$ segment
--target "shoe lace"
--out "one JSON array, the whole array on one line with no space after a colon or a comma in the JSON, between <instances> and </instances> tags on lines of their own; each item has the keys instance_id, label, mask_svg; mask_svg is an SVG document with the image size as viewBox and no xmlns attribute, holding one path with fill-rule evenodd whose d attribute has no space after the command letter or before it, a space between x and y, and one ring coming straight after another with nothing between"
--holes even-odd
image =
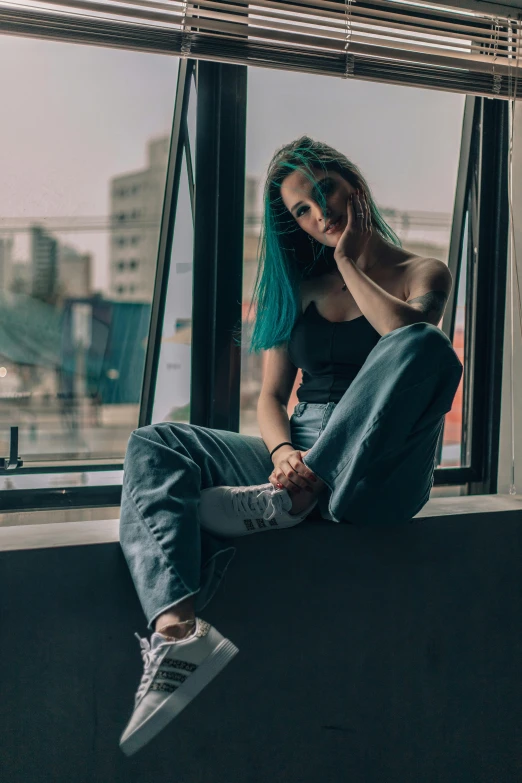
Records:
<instances>
[{"instance_id":1,"label":"shoe lace","mask_svg":"<svg viewBox=\"0 0 522 783\"><path fill-rule=\"evenodd\" d=\"M282 511L282 496L280 492L276 492L273 487L269 487L260 491L256 488L249 489L239 488L232 490L232 505L235 513L247 516L261 517L268 521Z\"/></svg>"},{"instance_id":2,"label":"shoe lace","mask_svg":"<svg viewBox=\"0 0 522 783\"><path fill-rule=\"evenodd\" d=\"M140 650L144 665L144 671L136 695L136 705L145 693L152 679L156 666L159 655L163 653L164 644L152 649L150 643L147 638L142 638L136 633L134 634L140 643Z\"/></svg>"}]
</instances>

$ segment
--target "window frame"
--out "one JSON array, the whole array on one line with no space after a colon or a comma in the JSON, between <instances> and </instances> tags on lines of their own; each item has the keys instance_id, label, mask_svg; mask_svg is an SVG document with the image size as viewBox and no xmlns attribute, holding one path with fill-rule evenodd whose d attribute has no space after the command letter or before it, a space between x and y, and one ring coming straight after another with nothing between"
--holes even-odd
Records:
<instances>
[{"instance_id":1,"label":"window frame","mask_svg":"<svg viewBox=\"0 0 522 783\"><path fill-rule=\"evenodd\" d=\"M508 101L467 96L465 104L462 139L448 263L454 283L441 328L453 342L461 264L466 263L466 301L461 459L462 467L435 468L434 486L466 485L466 494L491 494L497 491L499 454L503 359L509 230L508 206L509 106ZM462 258L466 212L468 216L467 258ZM442 431L438 446L438 460L441 454L443 435Z\"/></svg>"}]
</instances>

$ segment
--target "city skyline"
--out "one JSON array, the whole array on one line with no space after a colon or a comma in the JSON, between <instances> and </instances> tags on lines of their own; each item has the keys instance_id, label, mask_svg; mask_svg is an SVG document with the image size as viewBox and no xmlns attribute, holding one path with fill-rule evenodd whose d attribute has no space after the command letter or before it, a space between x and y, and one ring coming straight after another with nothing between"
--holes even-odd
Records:
<instances>
[{"instance_id":1,"label":"city skyline","mask_svg":"<svg viewBox=\"0 0 522 783\"><path fill-rule=\"evenodd\" d=\"M178 60L171 57L3 36L0 51L0 84L2 88L4 117L9 118L0 131L0 166L3 172L3 187L0 191L0 216L14 218L68 215L73 217L110 214L109 182L114 178L146 167L147 140L170 133ZM322 139L348 154L360 165L382 206L448 212L452 210L464 96L388 85L250 68L247 140L247 172L261 177L275 148L303 133ZM109 280L109 234L64 234L59 239L94 257L93 288L107 292ZM431 146L437 147L438 156L424 154ZM386 134L378 118L386 119ZM393 123L401 125L393 132Z\"/></svg>"}]
</instances>

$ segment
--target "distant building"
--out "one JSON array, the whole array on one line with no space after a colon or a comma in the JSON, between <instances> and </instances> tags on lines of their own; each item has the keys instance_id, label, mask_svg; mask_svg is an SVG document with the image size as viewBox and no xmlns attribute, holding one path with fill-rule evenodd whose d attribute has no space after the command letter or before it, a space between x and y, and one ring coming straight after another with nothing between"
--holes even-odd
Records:
<instances>
[{"instance_id":1,"label":"distant building","mask_svg":"<svg viewBox=\"0 0 522 783\"><path fill-rule=\"evenodd\" d=\"M81 253L71 246L60 244L58 250L58 263L60 295L66 297L89 297L92 291L92 255L89 253Z\"/></svg>"},{"instance_id":2,"label":"distant building","mask_svg":"<svg viewBox=\"0 0 522 783\"><path fill-rule=\"evenodd\" d=\"M0 291L10 290L12 278L12 264L13 240L7 237L5 238L0 238Z\"/></svg>"},{"instance_id":3,"label":"distant building","mask_svg":"<svg viewBox=\"0 0 522 783\"><path fill-rule=\"evenodd\" d=\"M169 136L150 141L148 147L148 165L146 169L112 178L110 185L110 207L112 226L110 245L109 295L111 299L130 302L150 302L152 297L157 259L159 232L165 188L165 180L169 149Z\"/></svg>"},{"instance_id":4,"label":"distant building","mask_svg":"<svg viewBox=\"0 0 522 783\"><path fill-rule=\"evenodd\" d=\"M11 274L11 279L9 287L4 290L9 290L16 293L30 295L32 291L32 267L30 262L21 261L17 261L12 263Z\"/></svg>"},{"instance_id":5,"label":"distant building","mask_svg":"<svg viewBox=\"0 0 522 783\"><path fill-rule=\"evenodd\" d=\"M30 262L32 270L32 297L48 302L53 300L57 292L58 274L58 240L53 237L40 226L33 225L30 229Z\"/></svg>"}]
</instances>

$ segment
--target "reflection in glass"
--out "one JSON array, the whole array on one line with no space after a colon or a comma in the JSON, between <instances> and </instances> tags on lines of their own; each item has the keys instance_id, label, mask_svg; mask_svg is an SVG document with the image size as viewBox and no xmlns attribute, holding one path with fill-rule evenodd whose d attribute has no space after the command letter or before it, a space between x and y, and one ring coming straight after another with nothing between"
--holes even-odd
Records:
<instances>
[{"instance_id":1,"label":"reflection in glass","mask_svg":"<svg viewBox=\"0 0 522 783\"><path fill-rule=\"evenodd\" d=\"M192 329L193 227L186 160L184 155L181 172L171 260L163 326L157 379L152 419L153 423L167 420L188 422L190 418L190 384Z\"/></svg>"}]
</instances>

